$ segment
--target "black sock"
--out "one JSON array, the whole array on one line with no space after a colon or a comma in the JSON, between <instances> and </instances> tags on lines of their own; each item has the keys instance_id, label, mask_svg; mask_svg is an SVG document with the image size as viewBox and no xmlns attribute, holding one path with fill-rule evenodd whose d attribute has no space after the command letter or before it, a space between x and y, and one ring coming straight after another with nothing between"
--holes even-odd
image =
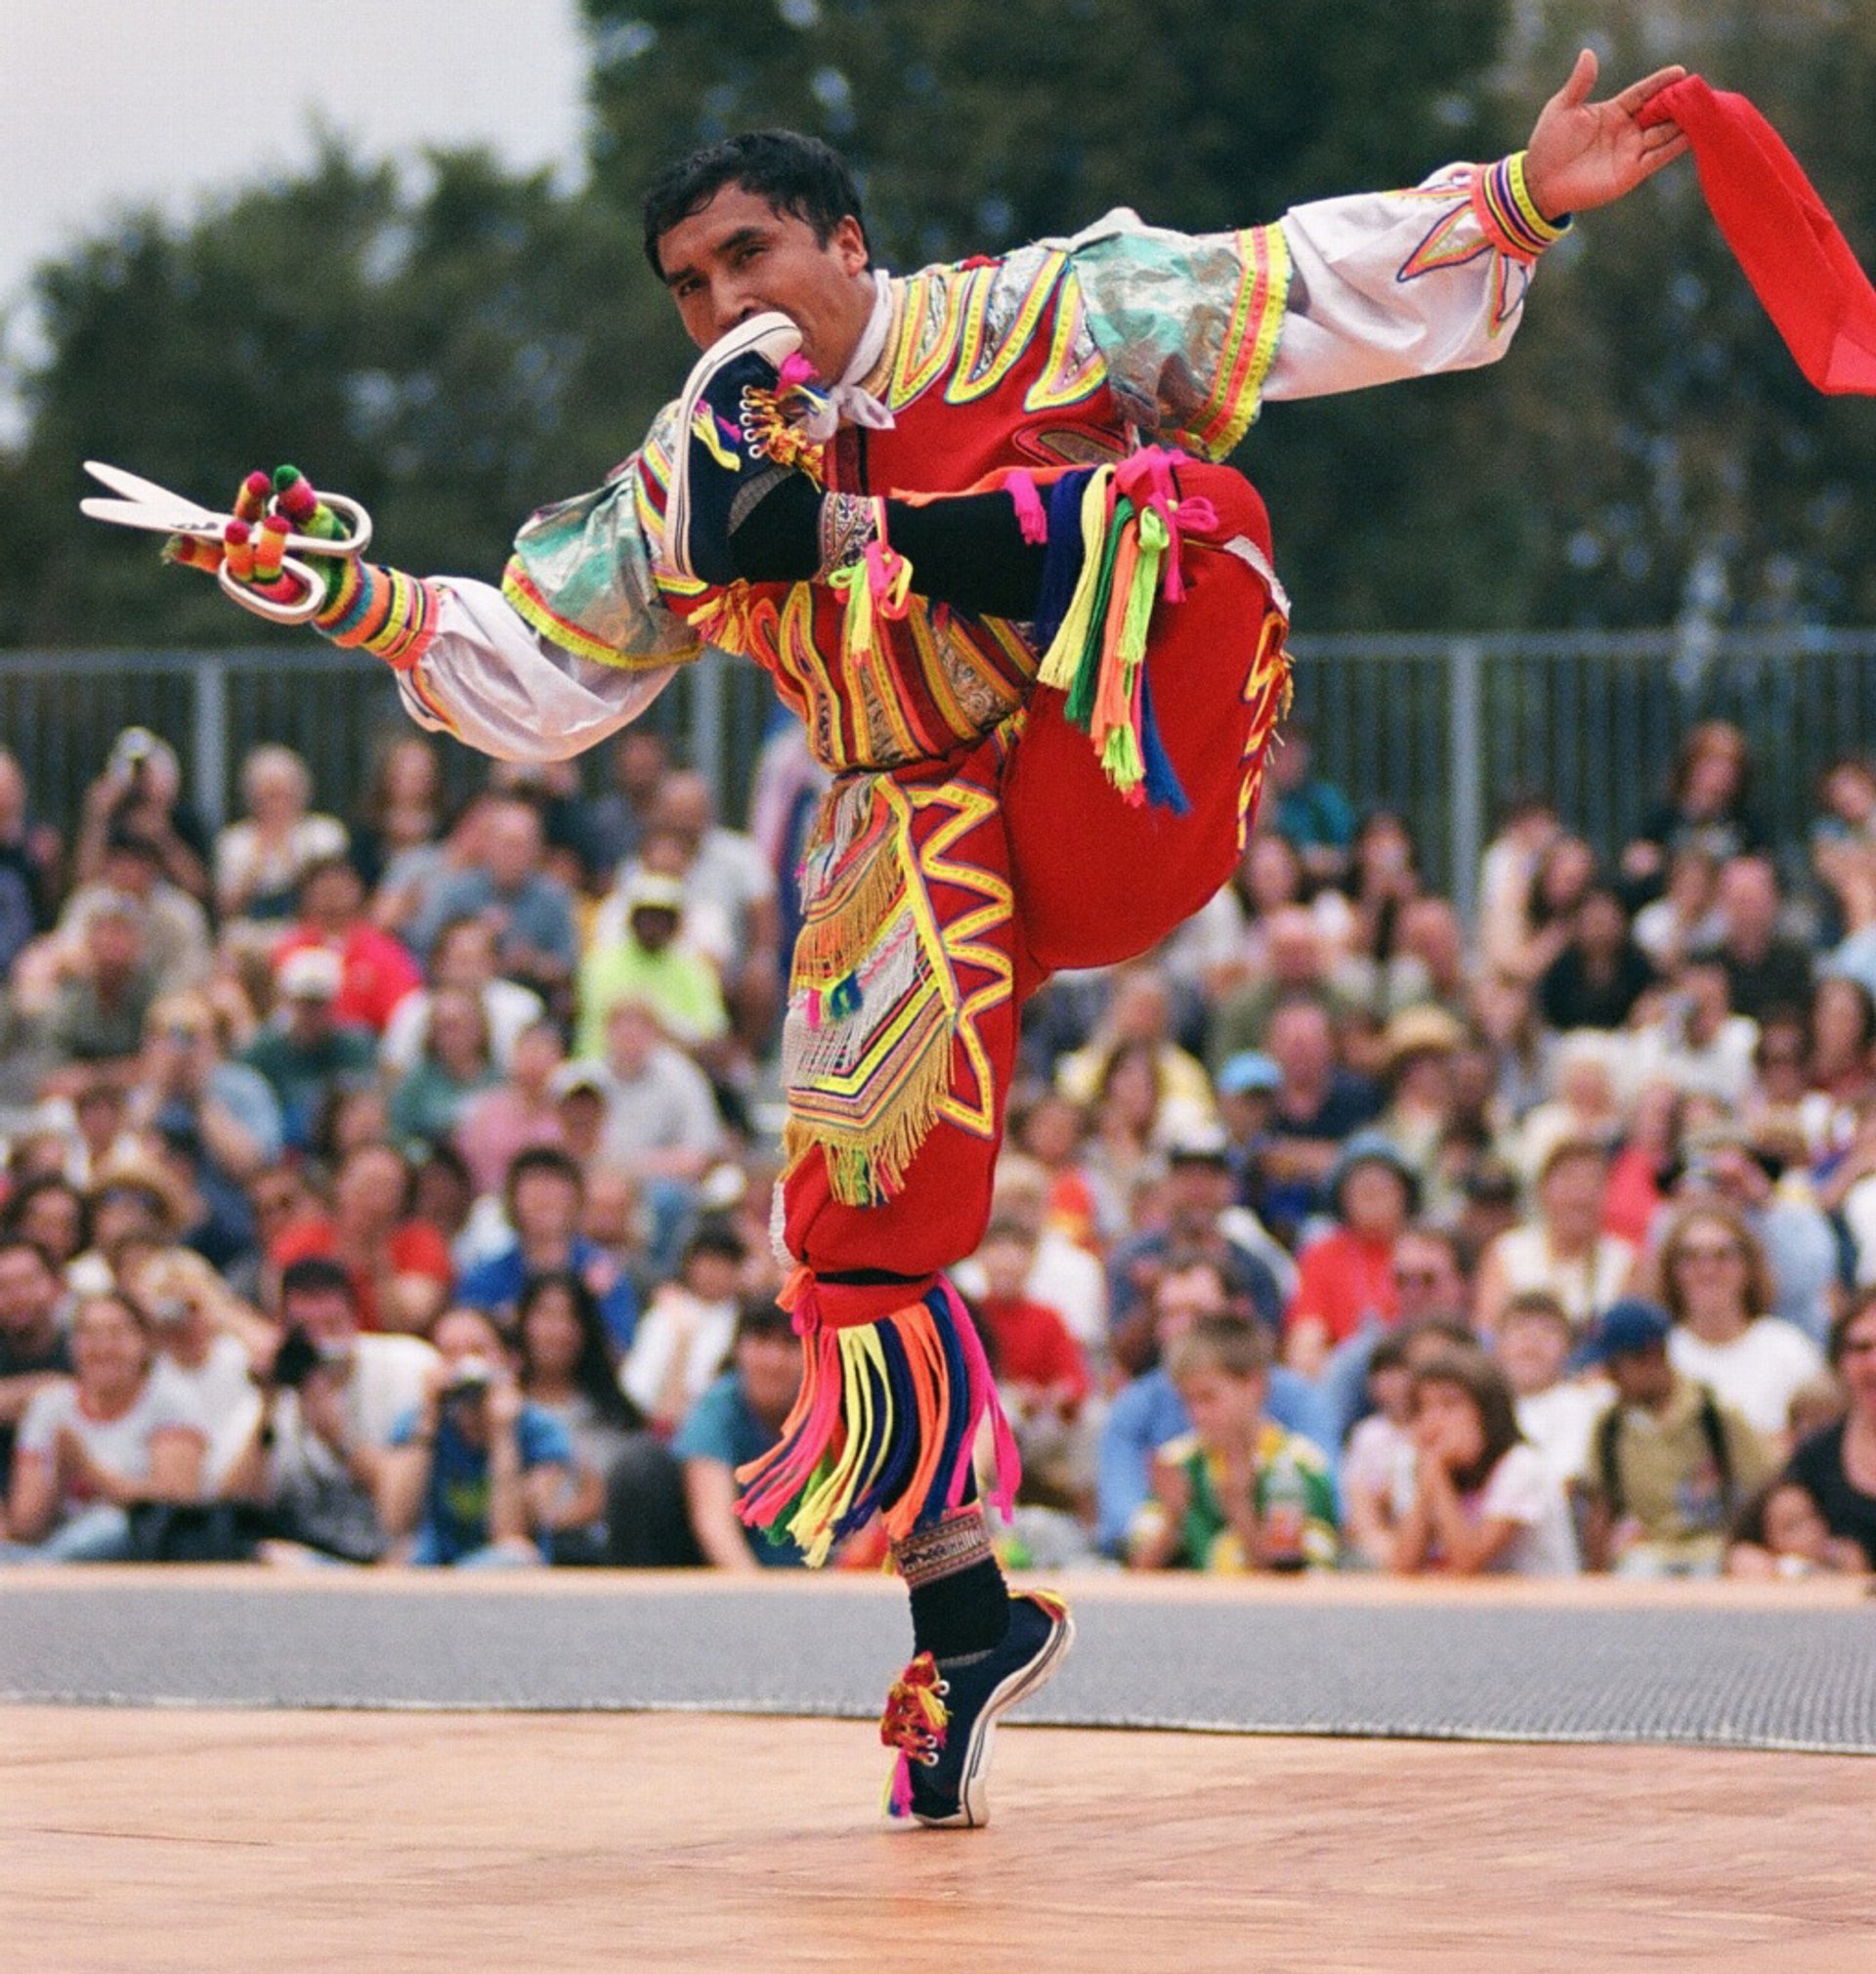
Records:
<instances>
[{"instance_id":1,"label":"black sock","mask_svg":"<svg viewBox=\"0 0 1876 1974\"><path fill-rule=\"evenodd\" d=\"M915 1653L928 1652L941 1661L988 1651L1002 1642L1009 1626L1009 1600L1005 1581L996 1559L988 1557L966 1568L909 1590L915 1636Z\"/></svg>"},{"instance_id":2,"label":"black sock","mask_svg":"<svg viewBox=\"0 0 1876 1974\"><path fill-rule=\"evenodd\" d=\"M918 505L890 499L885 503L887 534L892 546L912 563L917 593L969 615L1027 621L1035 614L1045 558L1045 546L1025 540L1012 497L1002 492L943 497ZM811 579L819 568L822 492L801 473L786 473L758 493L746 511L733 523L729 546L740 576L750 581L799 581Z\"/></svg>"}]
</instances>

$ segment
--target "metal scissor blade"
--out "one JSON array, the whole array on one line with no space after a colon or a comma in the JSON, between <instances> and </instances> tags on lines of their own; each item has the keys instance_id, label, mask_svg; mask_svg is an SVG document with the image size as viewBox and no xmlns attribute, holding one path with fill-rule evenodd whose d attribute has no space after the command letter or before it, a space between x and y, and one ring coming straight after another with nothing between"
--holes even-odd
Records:
<instances>
[{"instance_id":1,"label":"metal scissor blade","mask_svg":"<svg viewBox=\"0 0 1876 1974\"><path fill-rule=\"evenodd\" d=\"M94 518L163 532L219 535L230 517L224 512L218 512L107 462L88 460L83 463L90 475L125 498L120 502L92 499L81 502L81 510Z\"/></svg>"},{"instance_id":2,"label":"metal scissor blade","mask_svg":"<svg viewBox=\"0 0 1876 1974\"><path fill-rule=\"evenodd\" d=\"M222 537L227 518L211 514L179 500L170 508L140 500L88 497L79 501L81 512L89 518L168 535L184 535L218 539Z\"/></svg>"}]
</instances>

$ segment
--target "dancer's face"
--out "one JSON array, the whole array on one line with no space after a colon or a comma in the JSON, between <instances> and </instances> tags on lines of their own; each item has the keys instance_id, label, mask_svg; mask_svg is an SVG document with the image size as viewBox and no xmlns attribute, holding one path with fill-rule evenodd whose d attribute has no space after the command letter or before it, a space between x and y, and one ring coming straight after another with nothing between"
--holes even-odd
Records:
<instances>
[{"instance_id":1,"label":"dancer's face","mask_svg":"<svg viewBox=\"0 0 1876 1974\"><path fill-rule=\"evenodd\" d=\"M703 350L739 323L766 311L779 311L796 323L803 335L802 352L823 381L836 381L845 369L869 319L874 299L864 237L856 218L841 219L824 245L806 220L775 210L762 195L733 184L722 187L704 207L669 228L658 240L659 260L687 334Z\"/></svg>"}]
</instances>

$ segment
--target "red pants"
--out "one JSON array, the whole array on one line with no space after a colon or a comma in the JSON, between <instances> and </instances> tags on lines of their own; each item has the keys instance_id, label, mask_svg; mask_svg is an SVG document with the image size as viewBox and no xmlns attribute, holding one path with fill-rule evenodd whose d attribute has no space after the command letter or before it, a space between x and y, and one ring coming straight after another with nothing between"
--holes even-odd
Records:
<instances>
[{"instance_id":1,"label":"red pants","mask_svg":"<svg viewBox=\"0 0 1876 1974\"><path fill-rule=\"evenodd\" d=\"M812 1151L789 1171L784 1189L788 1248L816 1274L881 1269L903 1278L928 1276L974 1253L986 1225L1023 1002L1056 969L1113 965L1146 952L1209 900L1233 872L1282 687L1281 622L1262 579L1225 544L1244 536L1268 560L1268 524L1260 497L1239 474L1195 462L1179 466L1180 495L1210 498L1219 518L1215 534L1184 542L1185 599L1157 605L1145 667L1161 737L1191 806L1186 815L1125 801L1107 782L1087 736L1065 721L1063 695L1038 687L1014 740L995 734L961 756L894 770L891 778L913 807L912 834L922 854L939 841L925 874L939 923L969 930L952 954L963 1009L953 1050L953 1103L907 1167L902 1190L884 1204L853 1208L832 1197L823 1157ZM851 1292L822 1287L823 1309L834 1321L874 1317L909 1300L905 1287Z\"/></svg>"}]
</instances>

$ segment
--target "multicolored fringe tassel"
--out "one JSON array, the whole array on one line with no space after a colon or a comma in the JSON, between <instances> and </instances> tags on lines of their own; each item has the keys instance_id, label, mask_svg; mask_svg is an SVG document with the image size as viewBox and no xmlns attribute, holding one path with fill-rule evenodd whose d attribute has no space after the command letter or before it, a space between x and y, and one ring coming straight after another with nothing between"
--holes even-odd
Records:
<instances>
[{"instance_id":1,"label":"multicolored fringe tassel","mask_svg":"<svg viewBox=\"0 0 1876 1974\"><path fill-rule=\"evenodd\" d=\"M898 1541L962 1504L971 1483L973 1443L987 1415L994 1435L994 1476L991 1497L1008 1519L1021 1472L1015 1443L970 1314L949 1283L942 1280L922 1298L877 1320L833 1328L823 1321L812 1278L800 1269L783 1293L805 1352L802 1388L774 1449L737 1473L745 1490L737 1511L746 1523L797 1543L812 1567L824 1564L833 1544L880 1514L889 1538Z\"/></svg>"},{"instance_id":2,"label":"multicolored fringe tassel","mask_svg":"<svg viewBox=\"0 0 1876 1974\"><path fill-rule=\"evenodd\" d=\"M832 571L828 579L831 586L846 596L842 647L849 660L872 655L875 646L875 619L902 620L909 610L913 573L912 564L892 547L882 535L868 541L861 561Z\"/></svg>"},{"instance_id":3,"label":"multicolored fringe tassel","mask_svg":"<svg viewBox=\"0 0 1876 1974\"><path fill-rule=\"evenodd\" d=\"M1038 681L1067 694L1066 718L1088 734L1109 783L1130 803L1148 801L1183 816L1190 806L1158 732L1147 688L1145 665L1153 611L1158 599L1176 604L1185 597L1182 536L1216 529L1216 510L1204 498L1179 500L1173 473L1179 455L1153 447L1119 464L1064 478L1052 493L1048 521L1049 540L1035 632L1044 649Z\"/></svg>"},{"instance_id":4,"label":"multicolored fringe tassel","mask_svg":"<svg viewBox=\"0 0 1876 1974\"><path fill-rule=\"evenodd\" d=\"M915 1657L890 1689L879 1728L881 1744L898 1751L887 1785L886 1807L888 1815L899 1820L910 1814L912 1802L911 1761L931 1762L944 1747L948 1736L949 1712L943 1701L947 1689L932 1652L926 1652Z\"/></svg>"}]
</instances>

